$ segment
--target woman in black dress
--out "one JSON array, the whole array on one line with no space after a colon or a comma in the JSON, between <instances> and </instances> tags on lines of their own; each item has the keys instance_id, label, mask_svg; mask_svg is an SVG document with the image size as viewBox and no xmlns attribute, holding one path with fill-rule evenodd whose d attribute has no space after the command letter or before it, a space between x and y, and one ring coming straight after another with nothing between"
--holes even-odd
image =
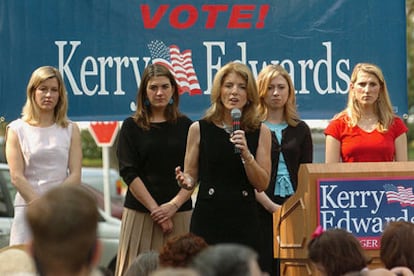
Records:
<instances>
[{"instance_id":1,"label":"woman in black dress","mask_svg":"<svg viewBox=\"0 0 414 276\"><path fill-rule=\"evenodd\" d=\"M207 111L203 119L192 124L189 130L185 160L185 168L184 173L179 166L176 170L176 177L179 184L186 189L193 189L198 182L199 188L197 199L190 226L190 231L204 238L208 244L227 243L232 242L246 245L257 250L260 238L258 234L259 226L255 196L255 191L264 191L269 183L271 162L270 158L271 140L270 130L261 122L257 113L258 94L255 80L250 70L246 65L235 62L231 62L220 69L215 76L211 93L211 106ZM232 120L231 111L236 108L241 111L240 130L232 131ZM235 148L239 149L239 153L235 153Z\"/></svg>"}]
</instances>

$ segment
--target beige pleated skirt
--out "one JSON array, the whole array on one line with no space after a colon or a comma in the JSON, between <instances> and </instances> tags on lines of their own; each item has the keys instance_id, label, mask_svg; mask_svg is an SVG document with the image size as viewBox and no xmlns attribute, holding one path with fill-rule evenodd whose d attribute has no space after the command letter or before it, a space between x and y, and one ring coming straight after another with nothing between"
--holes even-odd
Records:
<instances>
[{"instance_id":1,"label":"beige pleated skirt","mask_svg":"<svg viewBox=\"0 0 414 276\"><path fill-rule=\"evenodd\" d=\"M161 227L153 221L149 213L138 212L132 209L124 208L122 218L122 222L117 259L115 276L122 276L126 271L128 267L139 254L151 250L159 251L167 240L174 236L184 234L189 232L189 228L192 211L177 212L172 219L174 227L172 233L165 235L162 231Z\"/></svg>"}]
</instances>

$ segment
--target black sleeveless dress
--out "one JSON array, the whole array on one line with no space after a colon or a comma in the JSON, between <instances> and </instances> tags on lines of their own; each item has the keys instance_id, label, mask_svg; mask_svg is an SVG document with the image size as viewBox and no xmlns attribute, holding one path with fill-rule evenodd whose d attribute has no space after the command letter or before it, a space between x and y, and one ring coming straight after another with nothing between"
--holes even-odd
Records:
<instances>
[{"instance_id":1,"label":"black sleeveless dress","mask_svg":"<svg viewBox=\"0 0 414 276\"><path fill-rule=\"evenodd\" d=\"M234 146L229 140L229 134L224 130L216 126L215 124L200 120L199 180L199 189L196 203L191 220L190 231L204 238L208 244L227 243L237 243L245 245L257 250L260 243L259 236L259 228L258 213L255 197L254 188L249 182L239 155L234 153ZM259 139L260 129L246 134L249 150L255 156Z\"/></svg>"}]
</instances>

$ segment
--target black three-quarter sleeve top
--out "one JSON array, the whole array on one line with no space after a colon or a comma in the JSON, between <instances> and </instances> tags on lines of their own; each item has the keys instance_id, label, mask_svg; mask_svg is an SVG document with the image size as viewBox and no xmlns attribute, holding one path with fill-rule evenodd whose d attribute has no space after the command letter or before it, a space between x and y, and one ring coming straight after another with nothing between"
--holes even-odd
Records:
<instances>
[{"instance_id":1,"label":"black three-quarter sleeve top","mask_svg":"<svg viewBox=\"0 0 414 276\"><path fill-rule=\"evenodd\" d=\"M313 157L313 145L310 128L308 126L304 121L300 121L296 127L289 126L282 131L282 143L278 141L274 132L272 132L272 147L271 152L272 164L271 177L269 185L266 192L270 199L278 204L282 204L289 196L284 198L274 195L274 192L278 169L280 152L282 153L287 166L290 178L294 191L297 191L298 179L298 172L301 164L308 163L312 163Z\"/></svg>"},{"instance_id":2,"label":"black three-quarter sleeve top","mask_svg":"<svg viewBox=\"0 0 414 276\"><path fill-rule=\"evenodd\" d=\"M129 186L135 178L139 177L142 181L151 195L159 205L169 201L179 192L180 188L177 184L175 176L175 168L180 165L183 169L188 130L192 122L188 117L183 116L178 118L177 123L160 122L162 123L151 123L151 128L148 130L144 130L138 126L131 116L125 120L122 125L118 141L117 154L119 165L120 174L125 182ZM124 206L141 212L150 212L133 195L128 188L125 200ZM179 211L186 211L192 209L192 203L190 198L187 202L182 205Z\"/></svg>"}]
</instances>

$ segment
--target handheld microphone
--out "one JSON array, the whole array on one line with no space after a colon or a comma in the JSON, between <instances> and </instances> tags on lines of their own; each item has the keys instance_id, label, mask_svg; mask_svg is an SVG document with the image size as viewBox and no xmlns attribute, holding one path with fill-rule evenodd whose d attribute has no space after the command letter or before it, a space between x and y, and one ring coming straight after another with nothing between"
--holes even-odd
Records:
<instances>
[{"instance_id":1,"label":"handheld microphone","mask_svg":"<svg viewBox=\"0 0 414 276\"><path fill-rule=\"evenodd\" d=\"M232 124L233 128L233 132L240 129L240 122L241 114L242 114L240 110L236 108L235 108L231 110ZM236 154L240 154L240 149L236 147L234 149L234 153Z\"/></svg>"}]
</instances>

